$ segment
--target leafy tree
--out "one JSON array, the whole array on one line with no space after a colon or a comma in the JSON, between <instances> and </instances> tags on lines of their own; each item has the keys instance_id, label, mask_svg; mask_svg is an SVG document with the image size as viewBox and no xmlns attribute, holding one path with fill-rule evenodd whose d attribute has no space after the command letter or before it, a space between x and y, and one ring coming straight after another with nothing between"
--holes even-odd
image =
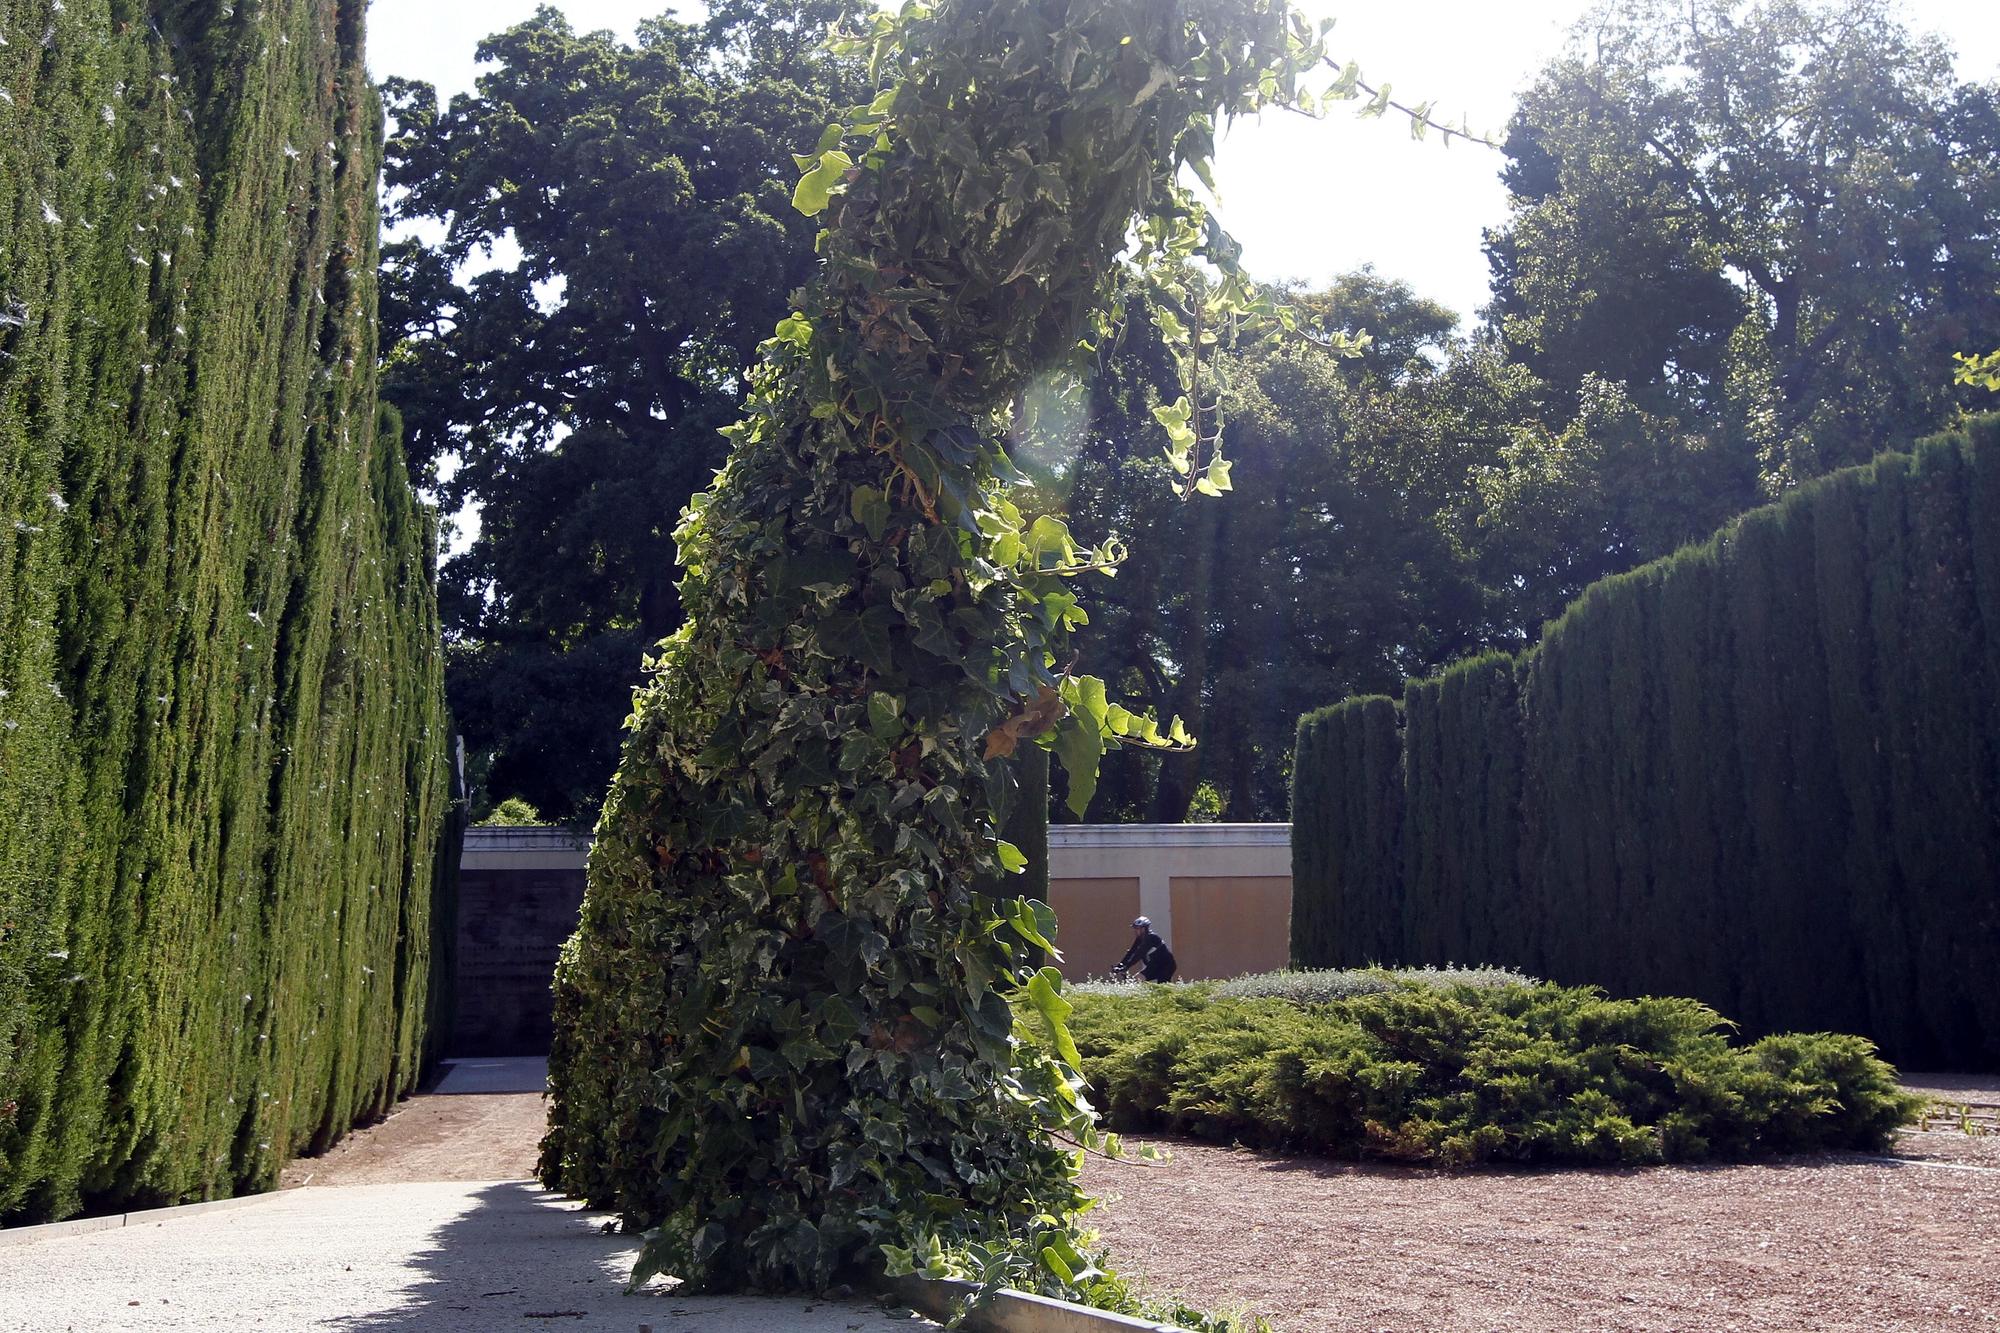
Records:
<instances>
[{"instance_id":1,"label":"leafy tree","mask_svg":"<svg viewBox=\"0 0 2000 1333\"><path fill-rule=\"evenodd\" d=\"M1625 385L1638 410L1679 420L1755 457L1766 487L1782 487L1938 429L1964 401L1938 373L1956 347L1984 345L2000 331L2000 238L1990 221L2000 210L2000 92L1957 81L1944 43L1910 33L1888 0L1639 0L1600 8L1580 25L1570 53L1552 64L1525 97L1508 142L1512 217L1490 243L1497 285L1494 312L1510 349L1558 391L1580 396L1589 377Z\"/></svg>"},{"instance_id":2,"label":"leafy tree","mask_svg":"<svg viewBox=\"0 0 2000 1333\"><path fill-rule=\"evenodd\" d=\"M1162 484L1167 466L1145 444L1151 405L1171 389L1172 366L1151 337L1143 302L1096 376L1088 418L1052 486L1067 492L1068 513L1091 528L1138 534L1117 582L1100 596L1078 637L1082 663L1133 695L1187 718L1203 743L1189 755L1111 754L1089 819L1181 820L1201 783L1214 792L1229 820L1283 819L1293 718L1310 707L1350 692L1385 689L1473 648L1520 638L1520 624L1559 610L1574 577L1563 557L1588 542L1575 535L1558 548L1535 549L1555 506L1518 504L1491 514L1480 482L1504 474L1509 449L1540 413L1540 383L1479 340L1454 339L1455 316L1400 284L1365 271L1340 277L1323 292L1287 292L1306 338L1288 349L1235 358L1228 454L1240 463L1229 505L1181 505ZM1315 340L1341 344L1366 332L1369 340L1356 356L1330 356ZM1554 571L1543 578L1521 572L1536 557Z\"/></svg>"},{"instance_id":3,"label":"leafy tree","mask_svg":"<svg viewBox=\"0 0 2000 1333\"><path fill-rule=\"evenodd\" d=\"M1554 422L1525 402L1498 424L1499 444L1491 460L1470 473L1464 505L1477 529L1477 577L1486 591L1489 623L1483 647L1531 642L1540 627L1595 581L1671 552L1755 502L1755 474L1749 460L1714 434L1690 428L1675 416L1648 411L1627 385L1592 373L1577 388L1574 415ZM1532 399L1546 386L1517 382L1516 391Z\"/></svg>"},{"instance_id":4,"label":"leafy tree","mask_svg":"<svg viewBox=\"0 0 2000 1333\"><path fill-rule=\"evenodd\" d=\"M488 815L478 823L483 827L512 827L535 826L545 823L532 805L518 797L510 797L498 803Z\"/></svg>"},{"instance_id":5,"label":"leafy tree","mask_svg":"<svg viewBox=\"0 0 2000 1333\"><path fill-rule=\"evenodd\" d=\"M576 33L553 7L482 44L479 89L441 110L430 87L399 80L386 86L397 129L388 148L393 221L417 225L385 258L386 390L404 410L413 472L434 482L450 508L478 505L478 535L443 570L453 710L474 751L491 756L490 795L520 794L554 819L586 818L602 794L644 652L681 623L672 528L682 507L724 458L720 431L741 409L745 368L811 267L811 225L789 207L793 149L813 141L834 106L859 96L858 69L823 49L827 26L858 8L851 0L741 0L713 7L705 25L649 19L629 46L602 32ZM480 257L512 242L521 262L472 274Z\"/></svg>"}]
</instances>

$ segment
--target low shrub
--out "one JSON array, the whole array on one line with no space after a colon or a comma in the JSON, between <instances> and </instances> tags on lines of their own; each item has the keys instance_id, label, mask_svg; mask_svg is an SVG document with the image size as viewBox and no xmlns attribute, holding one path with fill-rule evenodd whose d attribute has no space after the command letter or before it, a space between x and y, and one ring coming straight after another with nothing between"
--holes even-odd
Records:
<instances>
[{"instance_id":1,"label":"low shrub","mask_svg":"<svg viewBox=\"0 0 2000 1333\"><path fill-rule=\"evenodd\" d=\"M1171 1131L1211 1140L1353 1158L1372 1157L1449 1166L1483 1163L1643 1164L1829 1149L1879 1150L1921 1108L1862 1038L1836 1034L1781 1034L1742 1048L1729 1043L1721 1016L1697 1001L1675 998L1610 999L1596 989L1489 979L1483 985L1399 980L1389 989L1303 1005L1284 998L1233 998L1202 984L1074 993L1070 1022L1096 1102L1117 1131Z\"/></svg>"},{"instance_id":2,"label":"low shrub","mask_svg":"<svg viewBox=\"0 0 2000 1333\"><path fill-rule=\"evenodd\" d=\"M1484 989L1506 986L1533 986L1538 980L1510 969L1495 967L1428 966L1421 968L1392 969L1381 967L1279 971L1248 975L1217 984L1211 992L1215 997L1232 999L1275 998L1302 1005L1321 1004L1372 994L1383 994L1411 984L1433 989L1463 986Z\"/></svg>"}]
</instances>

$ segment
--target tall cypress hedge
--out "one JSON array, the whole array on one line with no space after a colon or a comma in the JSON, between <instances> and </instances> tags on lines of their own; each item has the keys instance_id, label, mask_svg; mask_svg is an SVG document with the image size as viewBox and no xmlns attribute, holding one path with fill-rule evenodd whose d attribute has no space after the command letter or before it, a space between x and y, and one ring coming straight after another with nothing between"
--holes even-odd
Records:
<instances>
[{"instance_id":1,"label":"tall cypress hedge","mask_svg":"<svg viewBox=\"0 0 2000 1333\"><path fill-rule=\"evenodd\" d=\"M235 6L126 0L0 0L0 502L0 1218L29 1220L269 1187L287 1154L329 1140L412 1085L421 1059L431 955L431 884L447 802L440 656L432 574L433 525L405 477L397 422L375 403L378 107L362 66L360 0L240 0Z\"/></svg>"},{"instance_id":2,"label":"tall cypress hedge","mask_svg":"<svg viewBox=\"0 0 2000 1333\"><path fill-rule=\"evenodd\" d=\"M1865 1031L1902 1060L1990 1064L2000 1053L2000 718L2000 416L1825 479L1740 519L1705 543L1591 587L1521 658L1483 657L1407 687L1399 718L1382 699L1356 700L1302 720L1294 789L1294 962L1308 967L1383 962L1507 962L1560 980L1698 996L1759 1031L1821 1028ZM1352 760L1363 733L1391 754L1389 783ZM1386 849L1355 810L1394 809L1400 843Z\"/></svg>"},{"instance_id":3,"label":"tall cypress hedge","mask_svg":"<svg viewBox=\"0 0 2000 1333\"><path fill-rule=\"evenodd\" d=\"M1305 715L1298 725L1294 786L1294 825L1326 830L1326 836L1294 840L1294 881L1324 886L1323 893L1295 893L1290 954L1295 966L1315 966L1343 951L1367 958L1384 957L1399 949L1403 938L1400 855L1403 802L1401 751L1395 702L1385 696L1368 696ZM1349 884L1372 886L1369 892L1343 890Z\"/></svg>"}]
</instances>

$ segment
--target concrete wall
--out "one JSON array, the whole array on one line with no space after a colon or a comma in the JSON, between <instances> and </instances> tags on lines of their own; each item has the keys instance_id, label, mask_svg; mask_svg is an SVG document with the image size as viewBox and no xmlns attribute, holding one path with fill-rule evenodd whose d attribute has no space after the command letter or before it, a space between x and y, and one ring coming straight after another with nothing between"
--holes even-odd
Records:
<instances>
[{"instance_id":1,"label":"concrete wall","mask_svg":"<svg viewBox=\"0 0 2000 1333\"><path fill-rule=\"evenodd\" d=\"M560 948L576 928L584 891L587 844L560 830L541 828L471 828L466 831L458 891L456 1011L447 1054L455 1056L540 1054L548 1050L551 1032L551 979Z\"/></svg>"},{"instance_id":2,"label":"concrete wall","mask_svg":"<svg viewBox=\"0 0 2000 1333\"><path fill-rule=\"evenodd\" d=\"M1050 833L1051 904L1058 914L1065 976L1104 976L1131 943L1134 916L1148 915L1178 957L1181 979L1219 978L1285 967L1288 958L1291 894L1289 825L1054 825ZM587 845L561 830L538 828L471 828L466 833L459 889L457 1012L448 1052L453 1055L513 1055L546 1052L550 1033L550 980L560 947L575 928L584 890Z\"/></svg>"},{"instance_id":3,"label":"concrete wall","mask_svg":"<svg viewBox=\"0 0 2000 1333\"><path fill-rule=\"evenodd\" d=\"M1064 975L1074 978L1105 975L1131 944L1131 918L1144 913L1176 955L1182 980L1221 978L1285 967L1288 961L1291 896L1290 827L1284 824L1192 824L1188 825L1051 825L1050 830L1050 895L1059 920Z\"/></svg>"}]
</instances>

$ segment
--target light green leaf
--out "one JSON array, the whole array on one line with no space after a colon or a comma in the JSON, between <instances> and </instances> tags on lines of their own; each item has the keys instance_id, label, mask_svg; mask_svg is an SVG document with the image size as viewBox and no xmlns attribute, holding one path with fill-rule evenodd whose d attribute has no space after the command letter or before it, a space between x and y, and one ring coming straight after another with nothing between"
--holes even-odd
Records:
<instances>
[{"instance_id":1,"label":"light green leaf","mask_svg":"<svg viewBox=\"0 0 2000 1333\"><path fill-rule=\"evenodd\" d=\"M854 164L847 154L838 150L830 150L820 155L817 165L803 176L796 187L792 202L796 210L808 217L816 216L828 206L833 191Z\"/></svg>"},{"instance_id":2,"label":"light green leaf","mask_svg":"<svg viewBox=\"0 0 2000 1333\"><path fill-rule=\"evenodd\" d=\"M1054 749L1068 776L1068 806L1079 818L1083 817L1097 788L1099 763L1103 750L1103 736L1097 721L1085 722L1073 714L1064 718L1058 730Z\"/></svg>"},{"instance_id":3,"label":"light green leaf","mask_svg":"<svg viewBox=\"0 0 2000 1333\"><path fill-rule=\"evenodd\" d=\"M1061 974L1053 967L1044 967L1031 977L1026 988L1029 1001L1046 1022L1059 1057L1074 1067L1081 1063L1081 1057L1067 1026L1067 1021L1074 1007L1060 995Z\"/></svg>"},{"instance_id":4,"label":"light green leaf","mask_svg":"<svg viewBox=\"0 0 2000 1333\"><path fill-rule=\"evenodd\" d=\"M1038 919L1025 900L1015 899L1006 904L1006 914L1009 926L1027 942L1043 949L1054 949L1053 941L1041 935Z\"/></svg>"}]
</instances>

